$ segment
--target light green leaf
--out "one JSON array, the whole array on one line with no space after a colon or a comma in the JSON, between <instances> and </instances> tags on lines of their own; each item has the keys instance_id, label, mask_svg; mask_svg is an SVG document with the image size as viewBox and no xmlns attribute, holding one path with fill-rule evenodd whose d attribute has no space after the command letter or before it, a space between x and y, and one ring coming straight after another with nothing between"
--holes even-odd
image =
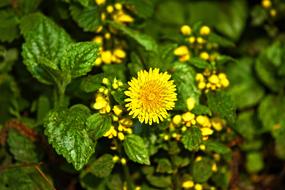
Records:
<instances>
[{"instance_id":1,"label":"light green leaf","mask_svg":"<svg viewBox=\"0 0 285 190\"><path fill-rule=\"evenodd\" d=\"M248 154L247 152L246 159L246 168L248 172L252 173L256 173L262 170L264 167L263 155L259 152L249 152Z\"/></svg>"},{"instance_id":2,"label":"light green leaf","mask_svg":"<svg viewBox=\"0 0 285 190\"><path fill-rule=\"evenodd\" d=\"M78 42L80 43L75 43L68 46L63 56L64 56L61 62L60 63L60 67L62 71L66 74L71 74L71 78L76 78L86 74L90 71L91 71L94 65L97 58L98 52L98 47L95 43L89 42Z\"/></svg>"},{"instance_id":3,"label":"light green leaf","mask_svg":"<svg viewBox=\"0 0 285 190\"><path fill-rule=\"evenodd\" d=\"M154 11L154 5L155 5L154 1L144 0L126 0L126 4L129 5L133 6L133 10L132 11L137 15L142 18L146 18L151 17Z\"/></svg>"},{"instance_id":4,"label":"light green leaf","mask_svg":"<svg viewBox=\"0 0 285 190\"><path fill-rule=\"evenodd\" d=\"M21 25L22 31L24 35L26 41L23 46L23 50L22 54L24 61L24 63L33 76L43 83L48 84L52 83L53 81L45 76L47 72L42 68L40 64L44 65L55 70L58 69L59 64L61 60L68 45L72 43L72 40L66 32L52 21L48 18L38 13L27 16L23 20L22 18Z\"/></svg>"},{"instance_id":5,"label":"light green leaf","mask_svg":"<svg viewBox=\"0 0 285 190\"><path fill-rule=\"evenodd\" d=\"M179 110L183 110L187 109L186 104L186 100L191 97L195 99L196 102L199 102L200 91L197 89L195 79L195 72L192 67L191 67L186 64L182 64L178 62L176 62L173 68L174 72L172 75L172 77L175 82L175 83L177 90L178 96L175 109Z\"/></svg>"},{"instance_id":6,"label":"light green leaf","mask_svg":"<svg viewBox=\"0 0 285 190\"><path fill-rule=\"evenodd\" d=\"M19 30L18 28L19 20L16 14L16 13L11 10L1 10L0 13L0 35L0 41L3 42L10 42L19 37Z\"/></svg>"},{"instance_id":7,"label":"light green leaf","mask_svg":"<svg viewBox=\"0 0 285 190\"><path fill-rule=\"evenodd\" d=\"M199 147L202 142L202 135L200 129L197 127L192 127L186 131L182 136L182 137L181 141L186 149L192 151L198 151L199 149Z\"/></svg>"},{"instance_id":8,"label":"light green leaf","mask_svg":"<svg viewBox=\"0 0 285 190\"><path fill-rule=\"evenodd\" d=\"M87 125L89 130L89 134L92 138L97 139L101 137L110 129L112 124L112 120L110 116L108 115L97 113L96 113L92 115L87 119L86 124Z\"/></svg>"},{"instance_id":9,"label":"light green leaf","mask_svg":"<svg viewBox=\"0 0 285 190\"><path fill-rule=\"evenodd\" d=\"M90 114L88 108L82 105L76 105L68 109L50 111L46 118L44 123L45 129L45 135L47 135L49 143L53 146L57 153L63 155L67 160L69 162L73 164L76 170L80 170L88 161L90 157L94 152L95 144L90 137L88 131L89 131L88 127L85 123Z\"/></svg>"},{"instance_id":10,"label":"light green leaf","mask_svg":"<svg viewBox=\"0 0 285 190\"><path fill-rule=\"evenodd\" d=\"M205 140L206 150L216 152L214 153L223 154L227 154L231 152L231 149L225 145L219 142L218 142L211 140L207 140L206 142Z\"/></svg>"},{"instance_id":11,"label":"light green leaf","mask_svg":"<svg viewBox=\"0 0 285 190\"><path fill-rule=\"evenodd\" d=\"M132 134L127 136L123 143L124 149L128 157L133 161L141 164L145 164L149 165L150 163L148 150L144 141L141 137L134 134Z\"/></svg>"}]
</instances>

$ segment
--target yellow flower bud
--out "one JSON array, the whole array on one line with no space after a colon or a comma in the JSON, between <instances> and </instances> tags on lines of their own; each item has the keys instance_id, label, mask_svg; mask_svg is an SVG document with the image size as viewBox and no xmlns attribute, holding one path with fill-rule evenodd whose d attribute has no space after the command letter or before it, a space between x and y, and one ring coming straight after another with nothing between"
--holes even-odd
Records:
<instances>
[{"instance_id":1,"label":"yellow flower bud","mask_svg":"<svg viewBox=\"0 0 285 190\"><path fill-rule=\"evenodd\" d=\"M266 9L270 8L272 5L271 1L269 0L262 0L262 7Z\"/></svg>"},{"instance_id":2,"label":"yellow flower bud","mask_svg":"<svg viewBox=\"0 0 285 190\"><path fill-rule=\"evenodd\" d=\"M191 111L195 106L195 99L191 97L187 99L186 102L188 110Z\"/></svg>"},{"instance_id":3,"label":"yellow flower bud","mask_svg":"<svg viewBox=\"0 0 285 190\"><path fill-rule=\"evenodd\" d=\"M104 137L108 137L110 139L117 136L117 132L114 127L115 126L111 126L111 127L104 135Z\"/></svg>"},{"instance_id":4,"label":"yellow flower bud","mask_svg":"<svg viewBox=\"0 0 285 190\"><path fill-rule=\"evenodd\" d=\"M116 113L114 114L118 116L121 115L121 114L123 111L122 107L118 105L115 105L113 108L113 112Z\"/></svg>"},{"instance_id":5,"label":"yellow flower bud","mask_svg":"<svg viewBox=\"0 0 285 190\"><path fill-rule=\"evenodd\" d=\"M200 44L204 44L206 42L205 39L201 38L203 37L198 37L197 39L197 43Z\"/></svg>"},{"instance_id":6,"label":"yellow flower bud","mask_svg":"<svg viewBox=\"0 0 285 190\"><path fill-rule=\"evenodd\" d=\"M121 59L125 58L126 56L126 54L124 50L117 48L119 49L115 49L113 53L115 56Z\"/></svg>"},{"instance_id":7,"label":"yellow flower bud","mask_svg":"<svg viewBox=\"0 0 285 190\"><path fill-rule=\"evenodd\" d=\"M214 131L211 129L206 127L204 128L200 128L201 132L202 132L202 136L207 136L212 135Z\"/></svg>"},{"instance_id":8,"label":"yellow flower bud","mask_svg":"<svg viewBox=\"0 0 285 190\"><path fill-rule=\"evenodd\" d=\"M225 73L220 73L219 72L218 77L220 80L228 78L227 77Z\"/></svg>"},{"instance_id":9,"label":"yellow flower bud","mask_svg":"<svg viewBox=\"0 0 285 190\"><path fill-rule=\"evenodd\" d=\"M192 31L190 26L186 25L183 25L180 29L181 33L184 35L190 35Z\"/></svg>"},{"instance_id":10,"label":"yellow flower bud","mask_svg":"<svg viewBox=\"0 0 285 190\"><path fill-rule=\"evenodd\" d=\"M109 64L111 63L112 59L112 55L111 51L103 51L101 54L101 58L104 63Z\"/></svg>"},{"instance_id":11,"label":"yellow flower bud","mask_svg":"<svg viewBox=\"0 0 285 190\"><path fill-rule=\"evenodd\" d=\"M96 4L99 5L105 4L106 0L95 0Z\"/></svg>"},{"instance_id":12,"label":"yellow flower bud","mask_svg":"<svg viewBox=\"0 0 285 190\"><path fill-rule=\"evenodd\" d=\"M123 6L122 5L121 3L117 3L113 6L115 6L115 9L120 10L121 10Z\"/></svg>"},{"instance_id":13,"label":"yellow flower bud","mask_svg":"<svg viewBox=\"0 0 285 190\"><path fill-rule=\"evenodd\" d=\"M198 124L199 124L204 127L210 127L211 125L209 118L206 116L198 115L200 116L197 116L196 120Z\"/></svg>"},{"instance_id":14,"label":"yellow flower bud","mask_svg":"<svg viewBox=\"0 0 285 190\"><path fill-rule=\"evenodd\" d=\"M104 36L105 38L106 39L110 39L111 37L111 35L108 31L107 34L106 32Z\"/></svg>"},{"instance_id":15,"label":"yellow flower bud","mask_svg":"<svg viewBox=\"0 0 285 190\"><path fill-rule=\"evenodd\" d=\"M195 43L196 39L194 36L192 36L188 38L188 42L192 44Z\"/></svg>"},{"instance_id":16,"label":"yellow flower bud","mask_svg":"<svg viewBox=\"0 0 285 190\"><path fill-rule=\"evenodd\" d=\"M113 6L112 5L108 5L106 9L108 13L112 13L114 10Z\"/></svg>"},{"instance_id":17,"label":"yellow flower bud","mask_svg":"<svg viewBox=\"0 0 285 190\"><path fill-rule=\"evenodd\" d=\"M125 135L121 132L119 132L118 135L119 140L123 141L125 139Z\"/></svg>"},{"instance_id":18,"label":"yellow flower bud","mask_svg":"<svg viewBox=\"0 0 285 190\"><path fill-rule=\"evenodd\" d=\"M116 163L119 159L119 156L115 155L116 156L113 156L112 160L114 160L112 161Z\"/></svg>"},{"instance_id":19,"label":"yellow flower bud","mask_svg":"<svg viewBox=\"0 0 285 190\"><path fill-rule=\"evenodd\" d=\"M220 81L217 75L213 74L214 75L211 75L208 79L209 82L214 84L218 84Z\"/></svg>"},{"instance_id":20,"label":"yellow flower bud","mask_svg":"<svg viewBox=\"0 0 285 190\"><path fill-rule=\"evenodd\" d=\"M200 56L201 59L205 60L209 60L210 57L208 53L206 52L201 52L199 56Z\"/></svg>"},{"instance_id":21,"label":"yellow flower bud","mask_svg":"<svg viewBox=\"0 0 285 190\"><path fill-rule=\"evenodd\" d=\"M135 189L136 190L141 190L141 187L140 186L136 186Z\"/></svg>"},{"instance_id":22,"label":"yellow flower bud","mask_svg":"<svg viewBox=\"0 0 285 190\"><path fill-rule=\"evenodd\" d=\"M222 78L221 83L223 87L228 87L230 83L228 79L226 78L227 79L223 79Z\"/></svg>"},{"instance_id":23,"label":"yellow flower bud","mask_svg":"<svg viewBox=\"0 0 285 190\"><path fill-rule=\"evenodd\" d=\"M101 19L102 21L106 20L106 14L105 13L101 13Z\"/></svg>"},{"instance_id":24,"label":"yellow flower bud","mask_svg":"<svg viewBox=\"0 0 285 190\"><path fill-rule=\"evenodd\" d=\"M196 117L195 116L194 114L190 112L187 112L183 114L182 117L183 121L187 122L192 120Z\"/></svg>"},{"instance_id":25,"label":"yellow flower bud","mask_svg":"<svg viewBox=\"0 0 285 190\"><path fill-rule=\"evenodd\" d=\"M99 26L96 31L96 33L98 33L102 31L103 30L103 26Z\"/></svg>"},{"instance_id":26,"label":"yellow flower bud","mask_svg":"<svg viewBox=\"0 0 285 190\"><path fill-rule=\"evenodd\" d=\"M96 67L97 66L100 66L102 62L102 59L101 58L97 58L95 62Z\"/></svg>"},{"instance_id":27,"label":"yellow flower bud","mask_svg":"<svg viewBox=\"0 0 285 190\"><path fill-rule=\"evenodd\" d=\"M202 144L202 145L199 146L200 150L202 150L202 151L206 150L206 146Z\"/></svg>"},{"instance_id":28,"label":"yellow flower bud","mask_svg":"<svg viewBox=\"0 0 285 190\"><path fill-rule=\"evenodd\" d=\"M180 125L182 121L182 119L181 115L176 115L172 118L172 122L176 125Z\"/></svg>"},{"instance_id":29,"label":"yellow flower bud","mask_svg":"<svg viewBox=\"0 0 285 190\"><path fill-rule=\"evenodd\" d=\"M113 121L118 121L119 119L117 116L113 115L112 118Z\"/></svg>"},{"instance_id":30,"label":"yellow flower bud","mask_svg":"<svg viewBox=\"0 0 285 190\"><path fill-rule=\"evenodd\" d=\"M199 82L198 85L198 89L202 90L206 87L206 83L204 82Z\"/></svg>"},{"instance_id":31,"label":"yellow flower bud","mask_svg":"<svg viewBox=\"0 0 285 190\"><path fill-rule=\"evenodd\" d=\"M196 161L201 161L202 159L202 157L201 156L197 156L195 160Z\"/></svg>"},{"instance_id":32,"label":"yellow flower bud","mask_svg":"<svg viewBox=\"0 0 285 190\"><path fill-rule=\"evenodd\" d=\"M172 136L174 138L178 137L177 136L177 133L173 133Z\"/></svg>"},{"instance_id":33,"label":"yellow flower bud","mask_svg":"<svg viewBox=\"0 0 285 190\"><path fill-rule=\"evenodd\" d=\"M217 172L218 170L216 163L214 163L211 168L213 172Z\"/></svg>"},{"instance_id":34,"label":"yellow flower bud","mask_svg":"<svg viewBox=\"0 0 285 190\"><path fill-rule=\"evenodd\" d=\"M102 82L104 85L108 85L109 83L109 79L107 78L103 78Z\"/></svg>"},{"instance_id":35,"label":"yellow flower bud","mask_svg":"<svg viewBox=\"0 0 285 190\"><path fill-rule=\"evenodd\" d=\"M169 140L169 135L166 135L166 133L163 137L163 138L165 141Z\"/></svg>"},{"instance_id":36,"label":"yellow flower bud","mask_svg":"<svg viewBox=\"0 0 285 190\"><path fill-rule=\"evenodd\" d=\"M118 13L113 16L113 18L116 22L123 23L130 23L134 22L133 16L132 18L131 16L127 14L122 11Z\"/></svg>"},{"instance_id":37,"label":"yellow flower bud","mask_svg":"<svg viewBox=\"0 0 285 190\"><path fill-rule=\"evenodd\" d=\"M181 129L182 132L185 132L187 129L187 127L183 126Z\"/></svg>"},{"instance_id":38,"label":"yellow flower bud","mask_svg":"<svg viewBox=\"0 0 285 190\"><path fill-rule=\"evenodd\" d=\"M271 9L270 12L269 12L271 17L275 17L277 15L277 11L275 9Z\"/></svg>"},{"instance_id":39,"label":"yellow flower bud","mask_svg":"<svg viewBox=\"0 0 285 190\"><path fill-rule=\"evenodd\" d=\"M184 62L189 60L190 58L190 54L185 54L187 55L180 56L179 59L180 62Z\"/></svg>"},{"instance_id":40,"label":"yellow flower bud","mask_svg":"<svg viewBox=\"0 0 285 190\"><path fill-rule=\"evenodd\" d=\"M126 160L125 158L121 158L121 164L124 165L125 165L127 161Z\"/></svg>"},{"instance_id":41,"label":"yellow flower bud","mask_svg":"<svg viewBox=\"0 0 285 190\"><path fill-rule=\"evenodd\" d=\"M186 180L188 181L184 181L182 184L182 187L185 189L189 189L193 187L194 187L194 182L191 180Z\"/></svg>"},{"instance_id":42,"label":"yellow flower bud","mask_svg":"<svg viewBox=\"0 0 285 190\"><path fill-rule=\"evenodd\" d=\"M215 118L216 119L212 119L211 123L213 127L216 131L221 131L223 127L223 123L221 119Z\"/></svg>"},{"instance_id":43,"label":"yellow flower bud","mask_svg":"<svg viewBox=\"0 0 285 190\"><path fill-rule=\"evenodd\" d=\"M98 43L98 44L102 44L103 40L102 36L95 36L92 41Z\"/></svg>"},{"instance_id":44,"label":"yellow flower bud","mask_svg":"<svg viewBox=\"0 0 285 190\"><path fill-rule=\"evenodd\" d=\"M209 35L211 31L209 27L207 26L202 26L200 29L200 35Z\"/></svg>"},{"instance_id":45,"label":"yellow flower bud","mask_svg":"<svg viewBox=\"0 0 285 190\"><path fill-rule=\"evenodd\" d=\"M180 46L174 50L174 54L177 56L179 56L188 55L189 53L188 47L184 45Z\"/></svg>"},{"instance_id":46,"label":"yellow flower bud","mask_svg":"<svg viewBox=\"0 0 285 190\"><path fill-rule=\"evenodd\" d=\"M204 78L203 74L199 73L197 73L195 77L196 81L204 81L205 78Z\"/></svg>"},{"instance_id":47,"label":"yellow flower bud","mask_svg":"<svg viewBox=\"0 0 285 190\"><path fill-rule=\"evenodd\" d=\"M195 190L203 190L203 186L202 185L197 183L194 187Z\"/></svg>"}]
</instances>

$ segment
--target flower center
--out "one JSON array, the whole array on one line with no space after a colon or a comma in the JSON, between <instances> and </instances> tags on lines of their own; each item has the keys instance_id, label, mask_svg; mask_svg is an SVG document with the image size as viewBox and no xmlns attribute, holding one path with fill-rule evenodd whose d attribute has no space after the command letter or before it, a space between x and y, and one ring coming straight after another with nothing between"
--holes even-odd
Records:
<instances>
[{"instance_id":1,"label":"flower center","mask_svg":"<svg viewBox=\"0 0 285 190\"><path fill-rule=\"evenodd\" d=\"M156 95L154 93L150 92L147 97L147 100L151 101L155 99Z\"/></svg>"}]
</instances>

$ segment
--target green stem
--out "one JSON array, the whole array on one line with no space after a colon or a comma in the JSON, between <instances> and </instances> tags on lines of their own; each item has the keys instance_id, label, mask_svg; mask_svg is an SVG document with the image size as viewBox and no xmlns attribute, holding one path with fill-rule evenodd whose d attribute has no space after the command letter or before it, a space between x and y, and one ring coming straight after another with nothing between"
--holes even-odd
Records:
<instances>
[{"instance_id":1,"label":"green stem","mask_svg":"<svg viewBox=\"0 0 285 190\"><path fill-rule=\"evenodd\" d=\"M57 95L58 95L57 99L57 102L55 106L56 107L61 107L65 106L65 95L66 85L64 84L57 84L57 92L58 90Z\"/></svg>"}]
</instances>

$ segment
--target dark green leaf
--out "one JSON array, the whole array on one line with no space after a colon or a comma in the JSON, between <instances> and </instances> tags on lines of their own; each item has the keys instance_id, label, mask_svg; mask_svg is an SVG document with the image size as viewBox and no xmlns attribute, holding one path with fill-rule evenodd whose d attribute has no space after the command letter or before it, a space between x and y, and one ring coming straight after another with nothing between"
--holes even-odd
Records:
<instances>
[{"instance_id":1,"label":"dark green leaf","mask_svg":"<svg viewBox=\"0 0 285 190\"><path fill-rule=\"evenodd\" d=\"M39 158L36 151L36 147L34 143L29 139L28 138L21 135L17 132L15 130L11 130L9 133L7 141L10 149L10 151L14 156L14 158L18 161L24 162L28 162L35 163L39 161Z\"/></svg>"},{"instance_id":2,"label":"dark green leaf","mask_svg":"<svg viewBox=\"0 0 285 190\"><path fill-rule=\"evenodd\" d=\"M169 160L165 158L160 158L162 159L157 159L157 163L156 172L161 173L166 173L170 174L173 173L172 165L170 161Z\"/></svg>"},{"instance_id":3,"label":"dark green leaf","mask_svg":"<svg viewBox=\"0 0 285 190\"><path fill-rule=\"evenodd\" d=\"M205 142L206 148L206 150L216 152L214 153L223 154L227 154L231 152L231 149L225 145L219 142L217 142L212 140L208 140Z\"/></svg>"},{"instance_id":4,"label":"dark green leaf","mask_svg":"<svg viewBox=\"0 0 285 190\"><path fill-rule=\"evenodd\" d=\"M97 74L95 75L88 76L84 78L83 78L81 83L80 86L81 90L83 90L83 91L88 93L97 91L101 86L102 88L102 80L104 77L104 75L102 74Z\"/></svg>"},{"instance_id":5,"label":"dark green leaf","mask_svg":"<svg viewBox=\"0 0 285 190\"><path fill-rule=\"evenodd\" d=\"M128 157L133 161L141 164L145 164L149 165L150 163L148 150L144 141L141 137L134 134L132 134L127 136L123 143L124 149Z\"/></svg>"},{"instance_id":6,"label":"dark green leaf","mask_svg":"<svg viewBox=\"0 0 285 190\"><path fill-rule=\"evenodd\" d=\"M18 26L19 20L16 14L16 13L11 10L1 10L0 13L0 35L0 41L5 42L10 42L19 37L19 31Z\"/></svg>"},{"instance_id":7,"label":"dark green leaf","mask_svg":"<svg viewBox=\"0 0 285 190\"><path fill-rule=\"evenodd\" d=\"M87 119L86 124L88 126L89 132L92 138L97 139L101 137L110 129L112 122L112 120L110 116L108 115L97 113L96 113L92 115Z\"/></svg>"},{"instance_id":8,"label":"dark green leaf","mask_svg":"<svg viewBox=\"0 0 285 190\"><path fill-rule=\"evenodd\" d=\"M202 142L202 135L200 129L197 127L192 127L186 131L182 136L182 143L183 143L185 148L191 151L195 151L199 150L199 147Z\"/></svg>"},{"instance_id":9,"label":"dark green leaf","mask_svg":"<svg viewBox=\"0 0 285 190\"><path fill-rule=\"evenodd\" d=\"M72 17L81 28L83 28L84 31L94 32L97 30L101 23L100 18L100 14L99 7L97 6L95 6L81 7L77 5L71 5L70 8Z\"/></svg>"},{"instance_id":10,"label":"dark green leaf","mask_svg":"<svg viewBox=\"0 0 285 190\"><path fill-rule=\"evenodd\" d=\"M210 68L211 67L210 63L202 59L197 57L194 57L190 59L190 64L194 66L195 67L199 68L200 69Z\"/></svg>"},{"instance_id":11,"label":"dark green leaf","mask_svg":"<svg viewBox=\"0 0 285 190\"><path fill-rule=\"evenodd\" d=\"M195 161L193 165L193 169L192 173L194 181L199 183L203 183L207 181L211 176L212 174L212 161L207 158L203 158L203 159L199 161Z\"/></svg>"},{"instance_id":12,"label":"dark green leaf","mask_svg":"<svg viewBox=\"0 0 285 190\"><path fill-rule=\"evenodd\" d=\"M142 18L146 18L151 17L154 11L154 5L155 5L154 1L142 0L126 0L126 4L128 4L132 6L132 11L140 17Z\"/></svg>"},{"instance_id":13,"label":"dark green leaf","mask_svg":"<svg viewBox=\"0 0 285 190\"><path fill-rule=\"evenodd\" d=\"M161 176L147 175L146 178L150 184L156 187L162 188L166 189L164 188L170 187L172 183L171 182L171 177L169 176Z\"/></svg>"},{"instance_id":14,"label":"dark green leaf","mask_svg":"<svg viewBox=\"0 0 285 190\"><path fill-rule=\"evenodd\" d=\"M208 93L207 95L207 99L209 107L212 111L213 113L218 115L222 118L227 120L230 124L234 124L236 115L235 111L235 107L231 98L231 97L224 92L216 92L214 93Z\"/></svg>"},{"instance_id":15,"label":"dark green leaf","mask_svg":"<svg viewBox=\"0 0 285 190\"><path fill-rule=\"evenodd\" d=\"M49 143L53 146L57 153L63 155L67 160L69 162L73 164L76 170L80 170L88 161L90 157L94 152L95 144L89 136L89 130L85 123L90 114L88 108L82 105L77 105L68 109L60 110L56 110L49 112L44 123L45 129L45 133L48 137Z\"/></svg>"},{"instance_id":16,"label":"dark green leaf","mask_svg":"<svg viewBox=\"0 0 285 190\"><path fill-rule=\"evenodd\" d=\"M100 157L93 162L92 161L91 165L86 168L85 172L89 172L98 177L106 177L110 175L112 171L115 164L113 160L113 156L109 154L104 154L104 155Z\"/></svg>"}]
</instances>

